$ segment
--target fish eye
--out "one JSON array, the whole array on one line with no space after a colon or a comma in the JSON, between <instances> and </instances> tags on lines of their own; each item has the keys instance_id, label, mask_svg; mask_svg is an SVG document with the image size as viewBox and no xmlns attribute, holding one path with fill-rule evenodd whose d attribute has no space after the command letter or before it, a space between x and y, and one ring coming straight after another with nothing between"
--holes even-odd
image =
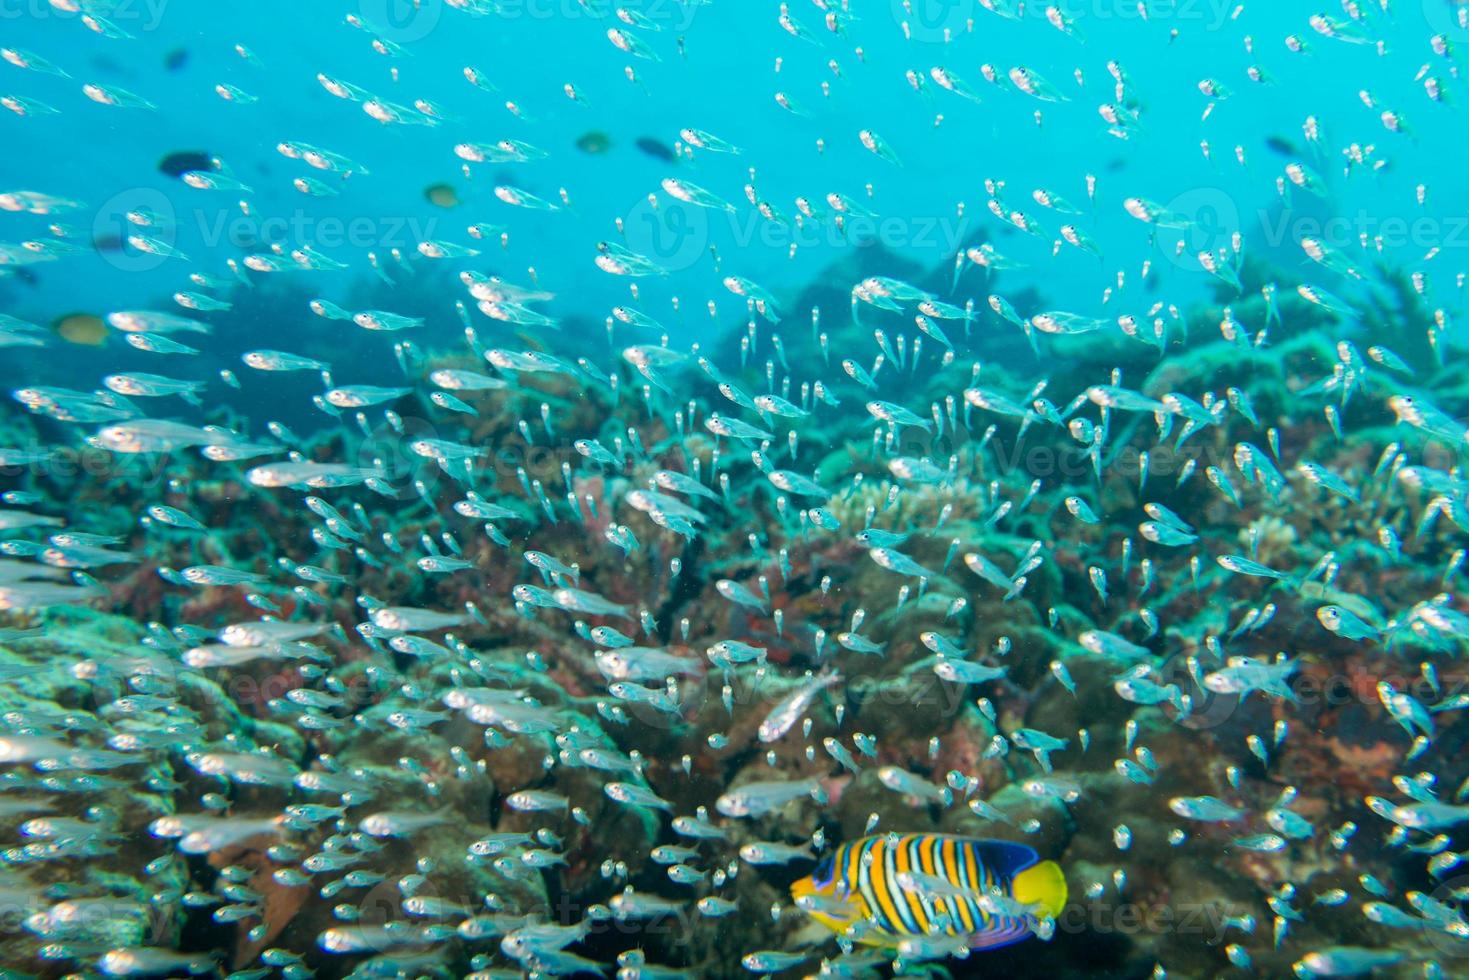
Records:
<instances>
[{"instance_id":1,"label":"fish eye","mask_svg":"<svg viewBox=\"0 0 1469 980\"><path fill-rule=\"evenodd\" d=\"M827 886L831 883L834 875L835 867L834 856L827 856L818 866L812 874L812 881L818 888Z\"/></svg>"}]
</instances>

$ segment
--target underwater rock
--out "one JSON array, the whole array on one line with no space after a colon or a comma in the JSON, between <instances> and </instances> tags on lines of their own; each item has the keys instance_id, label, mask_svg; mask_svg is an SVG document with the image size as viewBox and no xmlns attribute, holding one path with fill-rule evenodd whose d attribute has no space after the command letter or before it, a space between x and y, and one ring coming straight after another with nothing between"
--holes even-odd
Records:
<instances>
[{"instance_id":1,"label":"underwater rock","mask_svg":"<svg viewBox=\"0 0 1469 980\"><path fill-rule=\"evenodd\" d=\"M44 738L70 730L81 734L76 753L99 753L113 763L108 772L77 771L85 759L41 769L6 767L6 787L15 796L2 819L22 842L6 852L4 884L15 918L0 956L0 968L27 974L35 969L44 946L58 942L118 946L178 943L184 916L175 901L188 885L188 870L164 843L151 840L146 830L152 820L174 812L172 773L165 746L152 745L123 754L97 739L108 723L94 711L108 700L102 695L117 679L104 665L133 655L142 630L132 621L83 609L67 609L36 618L37 633L0 643L0 673L15 682L0 685L0 708L14 736ZM95 836L66 827L73 820L95 829Z\"/></svg>"}]
</instances>

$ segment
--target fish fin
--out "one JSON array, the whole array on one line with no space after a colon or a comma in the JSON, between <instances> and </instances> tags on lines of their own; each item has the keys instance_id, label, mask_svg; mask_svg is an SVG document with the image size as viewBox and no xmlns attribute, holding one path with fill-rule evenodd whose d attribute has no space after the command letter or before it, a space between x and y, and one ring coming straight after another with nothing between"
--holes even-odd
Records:
<instances>
[{"instance_id":1,"label":"fish fin","mask_svg":"<svg viewBox=\"0 0 1469 980\"><path fill-rule=\"evenodd\" d=\"M808 895L817 894L820 890L816 884L812 875L808 875L793 882L790 886L790 893L793 901Z\"/></svg>"},{"instance_id":2,"label":"fish fin","mask_svg":"<svg viewBox=\"0 0 1469 980\"><path fill-rule=\"evenodd\" d=\"M1044 861L1016 875L1011 886L1016 900L1027 905L1038 906L1050 918L1058 917L1066 905L1068 893L1067 884L1060 866L1055 861Z\"/></svg>"},{"instance_id":3,"label":"fish fin","mask_svg":"<svg viewBox=\"0 0 1469 980\"><path fill-rule=\"evenodd\" d=\"M992 950L1011 945L1029 939L1033 934L1032 930L1024 924L1025 920L1014 920L1013 924L1001 929L987 929L971 937L968 942L969 948L977 950Z\"/></svg>"},{"instance_id":4,"label":"fish fin","mask_svg":"<svg viewBox=\"0 0 1469 980\"><path fill-rule=\"evenodd\" d=\"M827 910L807 912L810 918L836 934L844 934L853 922L865 917L864 909L855 901L848 896L847 903L849 915L843 916ZM829 881L823 885L817 885L812 874L791 883L790 889L791 899L796 900L809 895L828 896L836 896L835 885Z\"/></svg>"}]
</instances>

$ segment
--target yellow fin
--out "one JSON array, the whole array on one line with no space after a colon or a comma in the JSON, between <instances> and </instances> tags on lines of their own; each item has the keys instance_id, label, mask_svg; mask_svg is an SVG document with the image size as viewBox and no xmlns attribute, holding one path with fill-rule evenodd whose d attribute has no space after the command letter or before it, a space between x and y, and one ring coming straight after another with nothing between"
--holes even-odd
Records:
<instances>
[{"instance_id":1,"label":"yellow fin","mask_svg":"<svg viewBox=\"0 0 1469 980\"><path fill-rule=\"evenodd\" d=\"M1059 865L1053 861L1045 861L1019 873L1013 880L1013 895L1016 900L1027 905L1040 906L1040 910L1052 918L1059 916L1066 904L1068 892L1066 881Z\"/></svg>"},{"instance_id":2,"label":"yellow fin","mask_svg":"<svg viewBox=\"0 0 1469 980\"><path fill-rule=\"evenodd\" d=\"M849 897L845 899L847 915L838 914L829 908L805 912L811 919L839 935L846 934L853 923L867 918L865 907L859 898ZM812 876L809 875L792 883L789 891L794 902L806 896L830 898L836 893L832 881L821 887L816 886ZM885 941L881 935L867 934L856 938L860 942L870 945L896 945Z\"/></svg>"}]
</instances>

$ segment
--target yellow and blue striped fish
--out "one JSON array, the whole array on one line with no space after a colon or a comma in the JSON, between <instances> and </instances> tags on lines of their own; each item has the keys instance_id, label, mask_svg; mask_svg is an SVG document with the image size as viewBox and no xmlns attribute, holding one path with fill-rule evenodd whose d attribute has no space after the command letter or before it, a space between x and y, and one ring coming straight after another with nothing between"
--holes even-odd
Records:
<instances>
[{"instance_id":1,"label":"yellow and blue striped fish","mask_svg":"<svg viewBox=\"0 0 1469 980\"><path fill-rule=\"evenodd\" d=\"M1036 917L1057 917L1067 902L1065 875L1054 861L1039 862L1036 850L1019 843L935 834L887 834L866 837L840 845L811 875L797 881L790 887L793 900L815 895L808 910L814 919L840 934L856 923L866 923L866 930L859 928L859 941L870 945L895 946L906 937L936 935L967 938L972 949L996 948L1029 938ZM980 907L979 899L997 893L1033 910L1030 914L991 914ZM935 878L943 887L931 887Z\"/></svg>"}]
</instances>

